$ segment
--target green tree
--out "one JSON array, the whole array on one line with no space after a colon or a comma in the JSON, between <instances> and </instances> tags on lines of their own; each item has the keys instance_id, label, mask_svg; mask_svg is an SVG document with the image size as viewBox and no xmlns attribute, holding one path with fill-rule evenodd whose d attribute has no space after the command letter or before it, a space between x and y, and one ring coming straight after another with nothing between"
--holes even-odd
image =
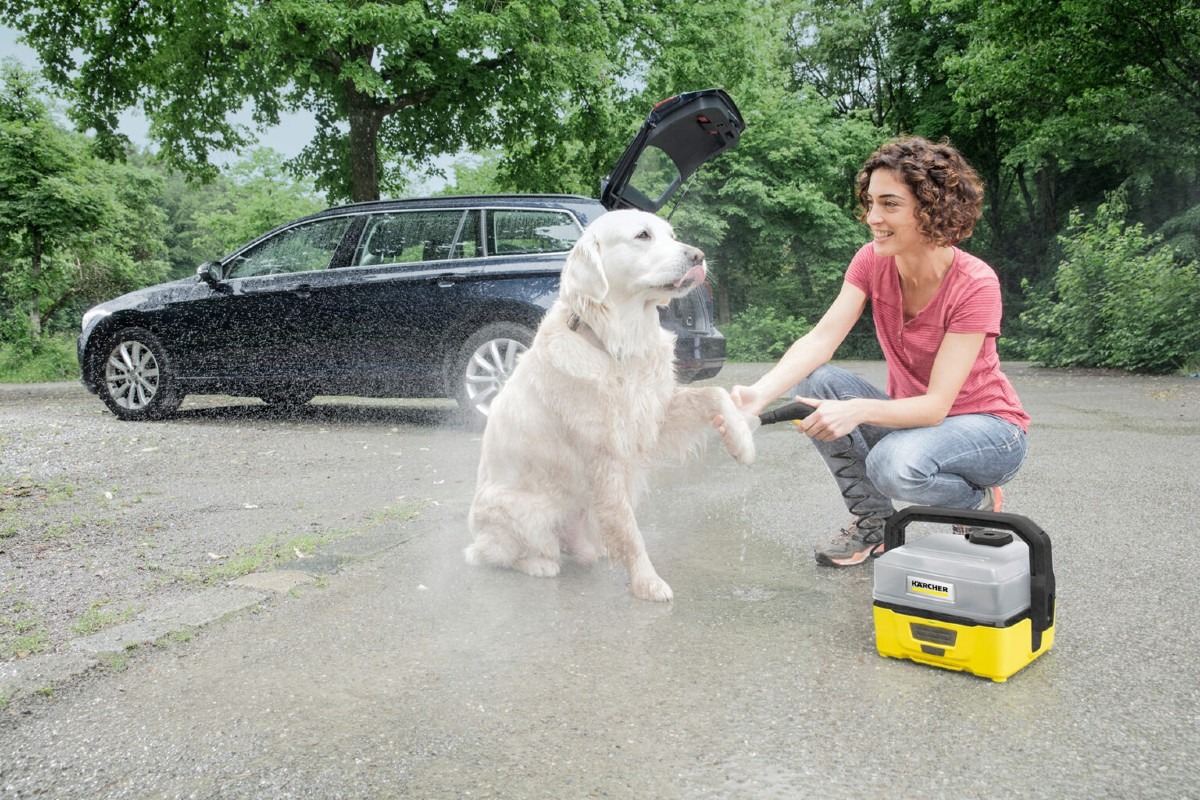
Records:
<instances>
[{"instance_id":1,"label":"green tree","mask_svg":"<svg viewBox=\"0 0 1200 800\"><path fill-rule=\"evenodd\" d=\"M797 318L812 324L836 294L849 259L864 238L852 214L854 173L881 136L867 120L841 113L807 87L793 82L792 58L784 36L793 4L727 0L702 4L665 39L647 74L644 106L677 90L714 86L726 88L742 110L748 126L737 149L711 162L696 178L673 218L682 235L704 247L713 274L719 321L724 324L748 307L758 307L764 320Z\"/></svg>"},{"instance_id":2,"label":"green tree","mask_svg":"<svg viewBox=\"0 0 1200 800\"><path fill-rule=\"evenodd\" d=\"M439 154L504 147L508 174L549 189L559 180L554 168L577 163L580 175L595 177L602 169L590 143L610 133L607 124L612 103L626 93L618 79L629 72L645 42L676 13L675 6L648 0L467 0L453 3L284 0L166 0L134 4L80 3L75 0L0 0L0 14L38 51L51 82L69 95L75 120L113 154L123 150L116 124L121 111L140 106L151 122L151 133L168 165L210 178L217 172L208 157L215 150L238 151L250 142L253 134L230 116L249 104L256 126L276 125L284 112L304 109L316 115L317 135L292 165L297 174L310 174L329 197L369 200L401 186L404 164L423 165Z\"/></svg>"},{"instance_id":3,"label":"green tree","mask_svg":"<svg viewBox=\"0 0 1200 800\"><path fill-rule=\"evenodd\" d=\"M920 7L930 14L958 16L963 45L946 53L942 60L954 90L955 113L960 127L987 126L997 131L999 150L1014 190L1014 207L1023 213L1022 233L1035 240L1034 259L1048 252L1071 207L1095 208L1106 193L1125 183L1133 214L1154 228L1173 218L1192 216L1199 200L1194 182L1200 156L1194 131L1200 122L1200 10L1194 0L1014 0L983 4L970 0L922 0Z\"/></svg>"},{"instance_id":4,"label":"green tree","mask_svg":"<svg viewBox=\"0 0 1200 800\"><path fill-rule=\"evenodd\" d=\"M89 156L84 138L61 131L51 118L48 106L39 97L36 76L9 59L0 68L0 177L0 229L6 233L5 250L0 271L8 311L24 318L24 324L15 321L33 343L41 338L44 312L60 303L68 281L63 274L69 265L64 252L70 244L100 225L105 213L105 198L88 179L87 164Z\"/></svg>"},{"instance_id":5,"label":"green tree","mask_svg":"<svg viewBox=\"0 0 1200 800\"><path fill-rule=\"evenodd\" d=\"M94 303L161 279L166 270L162 238L164 214L154 205L162 185L155 175L132 165L110 164L93 157L87 137L64 130L54 120L51 106L41 97L37 77L10 60L0 66L0 234L0 339L36 349L46 330L72 331L79 319L73 314Z\"/></svg>"},{"instance_id":6,"label":"green tree","mask_svg":"<svg viewBox=\"0 0 1200 800\"><path fill-rule=\"evenodd\" d=\"M191 244L196 251L206 254L204 261L222 257L235 248L283 223L314 213L324 207L310 183L292 180L285 172L282 155L268 148L256 148L244 159L231 165L223 174L216 191L205 193L203 203L195 209L192 220L195 231Z\"/></svg>"},{"instance_id":7,"label":"green tree","mask_svg":"<svg viewBox=\"0 0 1200 800\"><path fill-rule=\"evenodd\" d=\"M503 157L501 152L494 150L483 154L478 154L457 160L451 167L453 178L452 182L447 184L441 194L484 194L497 192L503 190L499 180L499 165Z\"/></svg>"},{"instance_id":8,"label":"green tree","mask_svg":"<svg viewBox=\"0 0 1200 800\"><path fill-rule=\"evenodd\" d=\"M98 225L76 237L66 255L70 266L59 305L63 311L72 311L59 327L74 329L83 311L95 304L119 295L167 279L169 267L164 239L168 222L161 205L163 179L154 170L129 164L113 164L93 157L87 165L87 178L102 201L103 216Z\"/></svg>"},{"instance_id":9,"label":"green tree","mask_svg":"<svg viewBox=\"0 0 1200 800\"><path fill-rule=\"evenodd\" d=\"M809 87L842 115L858 114L866 116L875 127L892 135L920 132L929 94L938 92L941 85L936 55L953 29L914 10L909 0L807 0L791 4L786 37L793 57L792 72L796 83Z\"/></svg>"},{"instance_id":10,"label":"green tree","mask_svg":"<svg viewBox=\"0 0 1200 800\"><path fill-rule=\"evenodd\" d=\"M1116 192L1087 223L1079 210L1072 211L1069 230L1061 239L1066 258L1058 265L1051 291L1032 292L1034 300L1022 319L1034 333L1029 349L1031 357L1048 366L1110 367L1142 372L1167 372L1200 362L1200 266L1194 261L1181 261L1170 247L1162 247L1160 238L1146 234L1141 224L1126 224L1127 206L1123 192Z\"/></svg>"}]
</instances>

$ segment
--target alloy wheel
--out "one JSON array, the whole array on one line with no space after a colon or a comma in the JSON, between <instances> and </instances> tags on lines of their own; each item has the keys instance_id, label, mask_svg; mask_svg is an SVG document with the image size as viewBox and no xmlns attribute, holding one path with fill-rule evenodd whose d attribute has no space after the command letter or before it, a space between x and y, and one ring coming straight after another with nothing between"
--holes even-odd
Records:
<instances>
[{"instance_id":1,"label":"alloy wheel","mask_svg":"<svg viewBox=\"0 0 1200 800\"><path fill-rule=\"evenodd\" d=\"M492 401L509 378L516 365L518 357L528 349L524 343L510 338L496 338L484 342L471 354L464 377L466 394L472 406L485 416L489 414Z\"/></svg>"},{"instance_id":2,"label":"alloy wheel","mask_svg":"<svg viewBox=\"0 0 1200 800\"><path fill-rule=\"evenodd\" d=\"M131 411L142 411L153 401L159 390L160 370L158 361L150 347L137 340L126 340L120 342L109 355L105 369L105 377L108 393L117 405Z\"/></svg>"}]
</instances>

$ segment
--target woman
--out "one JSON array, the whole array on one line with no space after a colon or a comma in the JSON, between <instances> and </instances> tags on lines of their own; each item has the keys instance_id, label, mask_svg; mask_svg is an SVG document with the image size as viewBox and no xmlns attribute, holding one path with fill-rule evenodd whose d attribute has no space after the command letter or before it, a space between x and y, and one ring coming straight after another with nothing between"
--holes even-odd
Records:
<instances>
[{"instance_id":1,"label":"woman","mask_svg":"<svg viewBox=\"0 0 1200 800\"><path fill-rule=\"evenodd\" d=\"M816 326L792 345L776 365L751 386L735 386L731 393L742 411L755 414L790 389L817 410L797 425L812 440L832 471L853 518L848 526L816 547L817 563L833 566L857 565L882 552L885 519L896 511L893 502L1000 511L1003 497L1000 487L1014 476L1024 460L1029 419L999 362L996 347L1002 312L999 280L990 266L956 246L970 235L982 211L982 183L954 147L911 136L887 143L869 158L857 177L860 219L869 226L873 239L853 257L839 294ZM888 372L886 393L847 371L827 364L869 303Z\"/></svg>"}]
</instances>

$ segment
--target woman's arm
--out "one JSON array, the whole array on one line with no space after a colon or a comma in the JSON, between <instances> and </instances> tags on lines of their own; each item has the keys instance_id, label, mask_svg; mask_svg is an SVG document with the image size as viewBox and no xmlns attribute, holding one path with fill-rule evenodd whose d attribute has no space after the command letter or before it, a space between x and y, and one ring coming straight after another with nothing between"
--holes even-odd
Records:
<instances>
[{"instance_id":1,"label":"woman's arm","mask_svg":"<svg viewBox=\"0 0 1200 800\"><path fill-rule=\"evenodd\" d=\"M861 423L890 428L930 427L939 424L949 412L976 360L986 337L985 333L975 333L947 333L938 351L932 370L927 393L920 396L894 400L854 399L841 401L801 398L806 402L816 407L816 411L800 424L801 429L812 438L829 441L848 434Z\"/></svg>"},{"instance_id":2,"label":"woman's arm","mask_svg":"<svg viewBox=\"0 0 1200 800\"><path fill-rule=\"evenodd\" d=\"M757 414L771 402L805 378L818 367L829 361L865 309L867 298L864 292L852 284L844 282L839 294L814 328L794 343L776 365L750 387L736 386L730 391L735 403L746 413Z\"/></svg>"}]
</instances>

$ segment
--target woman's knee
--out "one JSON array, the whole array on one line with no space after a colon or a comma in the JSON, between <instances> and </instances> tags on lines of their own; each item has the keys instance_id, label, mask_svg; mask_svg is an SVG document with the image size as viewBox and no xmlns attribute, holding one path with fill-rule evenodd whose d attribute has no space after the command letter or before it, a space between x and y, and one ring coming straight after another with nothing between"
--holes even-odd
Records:
<instances>
[{"instance_id":1,"label":"woman's knee","mask_svg":"<svg viewBox=\"0 0 1200 800\"><path fill-rule=\"evenodd\" d=\"M889 497L897 499L907 498L927 486L933 477L928 468L928 460L905 448L888 446L887 436L868 453L865 465L867 477L878 490Z\"/></svg>"},{"instance_id":2,"label":"woman's knee","mask_svg":"<svg viewBox=\"0 0 1200 800\"><path fill-rule=\"evenodd\" d=\"M836 399L842 396L842 390L846 383L846 377L850 374L840 368L826 364L819 367L796 387L796 393L800 396L818 399Z\"/></svg>"}]
</instances>

